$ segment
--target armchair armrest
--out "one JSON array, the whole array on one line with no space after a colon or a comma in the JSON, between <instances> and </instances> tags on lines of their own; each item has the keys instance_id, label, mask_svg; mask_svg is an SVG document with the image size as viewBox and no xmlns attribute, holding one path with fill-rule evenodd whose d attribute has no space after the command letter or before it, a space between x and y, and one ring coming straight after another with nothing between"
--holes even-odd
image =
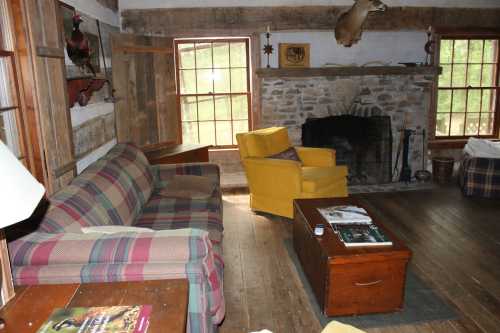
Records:
<instances>
[{"instance_id":1,"label":"armchair armrest","mask_svg":"<svg viewBox=\"0 0 500 333\"><path fill-rule=\"evenodd\" d=\"M307 166L325 167L336 166L336 151L332 149L326 148L299 147L295 147L296 151L304 165Z\"/></svg>"},{"instance_id":2,"label":"armchair armrest","mask_svg":"<svg viewBox=\"0 0 500 333\"><path fill-rule=\"evenodd\" d=\"M167 230L143 233L129 232L110 234L90 233L86 234L74 233L64 233L54 234L35 232L8 244L12 266L80 265L95 264L140 264L151 263L186 262L200 259L212 254L212 245L208 237L208 232L197 229L181 229L177 230Z\"/></svg>"},{"instance_id":3,"label":"armchair armrest","mask_svg":"<svg viewBox=\"0 0 500 333\"><path fill-rule=\"evenodd\" d=\"M210 178L212 182L219 185L220 183L220 174L219 165L212 163L185 163L183 164L168 164L153 165L152 168L155 179L155 183L156 187L161 187L165 186L167 182L177 175L191 175L202 176Z\"/></svg>"},{"instance_id":4,"label":"armchair armrest","mask_svg":"<svg viewBox=\"0 0 500 333\"><path fill-rule=\"evenodd\" d=\"M248 179L248 183L250 188L250 192L273 197L283 197L283 193L287 193L291 197L301 192L301 164L296 161L277 159L251 157L253 158L247 158L243 161Z\"/></svg>"}]
</instances>

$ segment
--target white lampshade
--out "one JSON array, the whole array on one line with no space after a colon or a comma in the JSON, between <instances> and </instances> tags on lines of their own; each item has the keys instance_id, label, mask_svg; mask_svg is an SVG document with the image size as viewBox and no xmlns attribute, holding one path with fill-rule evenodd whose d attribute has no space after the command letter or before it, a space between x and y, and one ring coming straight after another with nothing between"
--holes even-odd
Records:
<instances>
[{"instance_id":1,"label":"white lampshade","mask_svg":"<svg viewBox=\"0 0 500 333\"><path fill-rule=\"evenodd\" d=\"M45 192L43 185L38 182L28 171L24 166L11 152L1 140L0 143L0 228L3 228L26 219L31 215L39 203Z\"/></svg>"}]
</instances>

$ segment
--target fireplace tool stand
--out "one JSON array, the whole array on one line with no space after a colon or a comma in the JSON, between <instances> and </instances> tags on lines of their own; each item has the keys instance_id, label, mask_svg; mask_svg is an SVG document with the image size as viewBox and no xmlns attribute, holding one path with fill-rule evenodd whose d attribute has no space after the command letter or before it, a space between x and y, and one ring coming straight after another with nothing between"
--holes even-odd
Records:
<instances>
[{"instance_id":1,"label":"fireplace tool stand","mask_svg":"<svg viewBox=\"0 0 500 333\"><path fill-rule=\"evenodd\" d=\"M426 132L424 128L421 133L422 137L422 153L421 157L422 163L422 169L415 172L415 177L418 181L425 182L429 181L431 178L432 173L425 169L426 144L425 146Z\"/></svg>"},{"instance_id":2,"label":"fireplace tool stand","mask_svg":"<svg viewBox=\"0 0 500 333\"><path fill-rule=\"evenodd\" d=\"M403 131L403 148L402 163L402 167L399 180L402 182L409 183L411 180L411 169L409 163L409 152L410 138L414 131L415 130L405 129Z\"/></svg>"}]
</instances>

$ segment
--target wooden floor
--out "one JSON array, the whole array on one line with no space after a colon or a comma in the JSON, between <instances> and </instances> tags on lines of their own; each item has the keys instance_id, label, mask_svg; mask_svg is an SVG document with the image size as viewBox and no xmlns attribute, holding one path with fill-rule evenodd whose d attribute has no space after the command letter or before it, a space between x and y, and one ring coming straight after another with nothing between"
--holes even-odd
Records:
<instances>
[{"instance_id":1,"label":"wooden floor","mask_svg":"<svg viewBox=\"0 0 500 333\"><path fill-rule=\"evenodd\" d=\"M370 206L381 215L386 226L392 229L414 252L410 265L423 281L434 287L439 294L455 308L460 315L460 320L368 329L369 332L500 332L500 201L464 198L455 186L424 191L360 195L369 201ZM219 332L249 332L266 328L274 332L321 332L321 327L312 310L299 278L283 244L285 239L291 239L291 220L268 217L251 212L248 205L248 195L224 195L224 242L226 318Z\"/></svg>"}]
</instances>

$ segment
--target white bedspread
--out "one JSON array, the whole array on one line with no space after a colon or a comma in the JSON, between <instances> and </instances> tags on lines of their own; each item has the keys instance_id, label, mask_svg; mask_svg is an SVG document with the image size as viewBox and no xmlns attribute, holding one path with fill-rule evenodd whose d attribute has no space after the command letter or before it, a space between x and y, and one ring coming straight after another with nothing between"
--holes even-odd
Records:
<instances>
[{"instance_id":1,"label":"white bedspread","mask_svg":"<svg viewBox=\"0 0 500 333\"><path fill-rule=\"evenodd\" d=\"M471 137L468 141L464 148L464 152L473 157L488 158L500 158L500 142L494 142L489 140L473 138Z\"/></svg>"}]
</instances>

